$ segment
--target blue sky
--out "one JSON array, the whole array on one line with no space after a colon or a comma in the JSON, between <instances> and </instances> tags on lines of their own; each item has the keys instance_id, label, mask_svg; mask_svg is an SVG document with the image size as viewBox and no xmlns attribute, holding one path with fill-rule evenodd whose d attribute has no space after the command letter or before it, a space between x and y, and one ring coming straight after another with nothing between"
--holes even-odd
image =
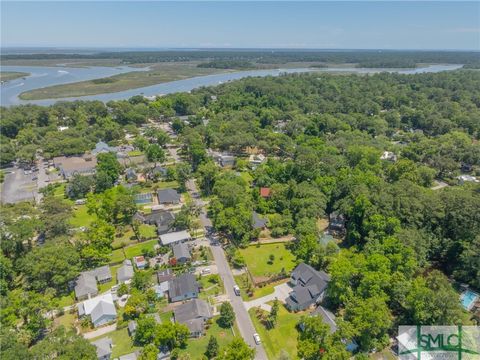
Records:
<instances>
[{"instance_id":1,"label":"blue sky","mask_svg":"<svg viewBox=\"0 0 480 360\"><path fill-rule=\"evenodd\" d=\"M480 2L405 2L365 1L309 2L294 1L242 2L131 2L127 1L117 2L46 2L2 1L1 22L1 46L116 47L177 47L291 48L400 49L467 49L480 50Z\"/></svg>"}]
</instances>

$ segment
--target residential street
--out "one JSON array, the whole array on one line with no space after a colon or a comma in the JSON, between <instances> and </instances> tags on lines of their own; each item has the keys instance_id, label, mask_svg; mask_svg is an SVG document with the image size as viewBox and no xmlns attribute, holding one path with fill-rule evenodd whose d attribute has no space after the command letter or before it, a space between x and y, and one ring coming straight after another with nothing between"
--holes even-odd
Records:
<instances>
[{"instance_id":1,"label":"residential street","mask_svg":"<svg viewBox=\"0 0 480 360\"><path fill-rule=\"evenodd\" d=\"M264 349L262 345L256 345L253 338L253 334L256 332L248 313L240 296L236 296L233 289L234 284L235 284L232 272L227 261L224 251L220 245L210 245L217 266L218 272L222 279L228 296L236 314L236 319L239 330L246 343L256 349L256 354L255 359L260 360L268 360ZM203 201L199 197L196 185L192 179L187 182L187 188L195 202L197 206L201 207L200 221L204 228L213 226L206 213ZM209 236L207 231L205 229L205 233L207 237ZM213 239L209 238L210 242Z\"/></svg>"}]
</instances>

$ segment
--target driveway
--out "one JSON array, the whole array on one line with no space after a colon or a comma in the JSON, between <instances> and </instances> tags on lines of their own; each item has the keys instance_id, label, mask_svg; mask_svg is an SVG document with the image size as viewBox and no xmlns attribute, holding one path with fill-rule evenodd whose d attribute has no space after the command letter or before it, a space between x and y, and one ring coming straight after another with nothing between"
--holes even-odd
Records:
<instances>
[{"instance_id":1,"label":"driveway","mask_svg":"<svg viewBox=\"0 0 480 360\"><path fill-rule=\"evenodd\" d=\"M287 283L283 283L274 287L274 291L273 293L254 300L249 301L244 303L246 309L248 310L255 307L260 307L268 302L278 299L280 302L285 303L285 301L288 297L291 291L291 287Z\"/></svg>"},{"instance_id":2,"label":"driveway","mask_svg":"<svg viewBox=\"0 0 480 360\"><path fill-rule=\"evenodd\" d=\"M84 333L83 336L86 339L90 339L94 338L107 334L116 330L116 324L111 324L113 325L109 325L87 333Z\"/></svg>"}]
</instances>

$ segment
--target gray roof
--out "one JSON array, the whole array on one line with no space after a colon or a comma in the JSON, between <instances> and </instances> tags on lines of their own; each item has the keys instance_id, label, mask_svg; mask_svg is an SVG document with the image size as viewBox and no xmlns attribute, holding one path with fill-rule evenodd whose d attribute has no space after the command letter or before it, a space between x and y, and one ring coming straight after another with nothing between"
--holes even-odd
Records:
<instances>
[{"instance_id":1,"label":"gray roof","mask_svg":"<svg viewBox=\"0 0 480 360\"><path fill-rule=\"evenodd\" d=\"M117 149L115 147L111 147L106 143L102 141L100 141L95 145L95 149L94 149L90 152L95 155L102 153L112 152L116 152Z\"/></svg>"},{"instance_id":2,"label":"gray roof","mask_svg":"<svg viewBox=\"0 0 480 360\"><path fill-rule=\"evenodd\" d=\"M98 292L97 283L97 282L94 276L90 274L86 273L81 273L76 282L75 290L75 294L77 298L83 297L88 295L90 294L94 294Z\"/></svg>"},{"instance_id":3,"label":"gray roof","mask_svg":"<svg viewBox=\"0 0 480 360\"><path fill-rule=\"evenodd\" d=\"M323 322L330 326L330 332L333 333L337 330L337 327L335 321L335 315L323 307L322 306L318 306L313 312L312 310L311 316L321 316L323 320Z\"/></svg>"},{"instance_id":4,"label":"gray roof","mask_svg":"<svg viewBox=\"0 0 480 360\"><path fill-rule=\"evenodd\" d=\"M132 353L128 353L130 354L123 355L118 358L120 360L136 360L138 357L138 352L134 352Z\"/></svg>"},{"instance_id":5,"label":"gray roof","mask_svg":"<svg viewBox=\"0 0 480 360\"><path fill-rule=\"evenodd\" d=\"M175 276L175 275L170 268L169 268L157 272L157 280L159 284L163 282L172 280Z\"/></svg>"},{"instance_id":6,"label":"gray roof","mask_svg":"<svg viewBox=\"0 0 480 360\"><path fill-rule=\"evenodd\" d=\"M182 297L185 295L193 292L198 293L199 289L199 286L194 275L190 273L185 273L173 279L169 282L169 298Z\"/></svg>"},{"instance_id":7,"label":"gray roof","mask_svg":"<svg viewBox=\"0 0 480 360\"><path fill-rule=\"evenodd\" d=\"M187 259L191 259L191 256L189 248L187 244L183 243L179 243L172 246L174 257L177 259L185 258Z\"/></svg>"},{"instance_id":8,"label":"gray roof","mask_svg":"<svg viewBox=\"0 0 480 360\"><path fill-rule=\"evenodd\" d=\"M154 210L148 214L142 214L137 212L134 216L134 220L135 219L147 224L156 226L158 234L162 234L168 232L172 227L175 219L173 213L163 210Z\"/></svg>"},{"instance_id":9,"label":"gray roof","mask_svg":"<svg viewBox=\"0 0 480 360\"><path fill-rule=\"evenodd\" d=\"M300 263L293 271L291 275L292 278L297 281L297 285L292 289L291 296L299 304L306 304L317 298L327 287L330 280L330 276L324 272L315 270L310 266L304 263Z\"/></svg>"},{"instance_id":10,"label":"gray roof","mask_svg":"<svg viewBox=\"0 0 480 360\"><path fill-rule=\"evenodd\" d=\"M191 236L187 231L183 230L181 231L173 232L160 235L160 240L162 244L163 245L167 245L178 242L182 242L191 239Z\"/></svg>"},{"instance_id":11,"label":"gray roof","mask_svg":"<svg viewBox=\"0 0 480 360\"><path fill-rule=\"evenodd\" d=\"M103 316L105 315L109 315L116 316L116 311L115 307L112 303L105 301L102 300L98 302L98 303L93 309L90 315L91 315L91 319L93 323L94 323Z\"/></svg>"},{"instance_id":12,"label":"gray roof","mask_svg":"<svg viewBox=\"0 0 480 360\"><path fill-rule=\"evenodd\" d=\"M180 323L184 323L190 320L198 318L211 318L212 316L210 308L207 302L203 300L199 299L193 299L175 308L174 313L175 321Z\"/></svg>"},{"instance_id":13,"label":"gray roof","mask_svg":"<svg viewBox=\"0 0 480 360\"><path fill-rule=\"evenodd\" d=\"M266 227L267 221L266 219L261 218L259 214L254 211L252 213L253 227L254 229L258 229Z\"/></svg>"},{"instance_id":14,"label":"gray roof","mask_svg":"<svg viewBox=\"0 0 480 360\"><path fill-rule=\"evenodd\" d=\"M97 281L101 282L104 281L110 280L112 277L109 265L105 265L88 271L83 272L82 274L88 274L95 277Z\"/></svg>"},{"instance_id":15,"label":"gray roof","mask_svg":"<svg viewBox=\"0 0 480 360\"><path fill-rule=\"evenodd\" d=\"M132 264L130 260L125 260L123 265L119 268L117 270L117 281L120 282L124 282L129 280L133 278L134 272L134 270Z\"/></svg>"},{"instance_id":16,"label":"gray roof","mask_svg":"<svg viewBox=\"0 0 480 360\"><path fill-rule=\"evenodd\" d=\"M112 353L112 348L113 344L111 339L112 338L106 337L93 342L91 343L96 347L97 357L101 358Z\"/></svg>"},{"instance_id":17,"label":"gray roof","mask_svg":"<svg viewBox=\"0 0 480 360\"><path fill-rule=\"evenodd\" d=\"M160 204L165 203L179 203L180 201L180 194L174 189L169 188L167 189L162 189L157 191L157 193L158 199Z\"/></svg>"}]
</instances>

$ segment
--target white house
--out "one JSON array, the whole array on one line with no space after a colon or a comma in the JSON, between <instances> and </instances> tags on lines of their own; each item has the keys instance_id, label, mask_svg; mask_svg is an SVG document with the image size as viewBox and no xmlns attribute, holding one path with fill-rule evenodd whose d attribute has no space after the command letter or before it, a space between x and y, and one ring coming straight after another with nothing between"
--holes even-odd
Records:
<instances>
[{"instance_id":1,"label":"white house","mask_svg":"<svg viewBox=\"0 0 480 360\"><path fill-rule=\"evenodd\" d=\"M87 300L77 305L79 317L90 316L94 327L97 327L115 320L117 315L116 309L114 303L113 298L111 293L107 293L100 296L93 298Z\"/></svg>"}]
</instances>

